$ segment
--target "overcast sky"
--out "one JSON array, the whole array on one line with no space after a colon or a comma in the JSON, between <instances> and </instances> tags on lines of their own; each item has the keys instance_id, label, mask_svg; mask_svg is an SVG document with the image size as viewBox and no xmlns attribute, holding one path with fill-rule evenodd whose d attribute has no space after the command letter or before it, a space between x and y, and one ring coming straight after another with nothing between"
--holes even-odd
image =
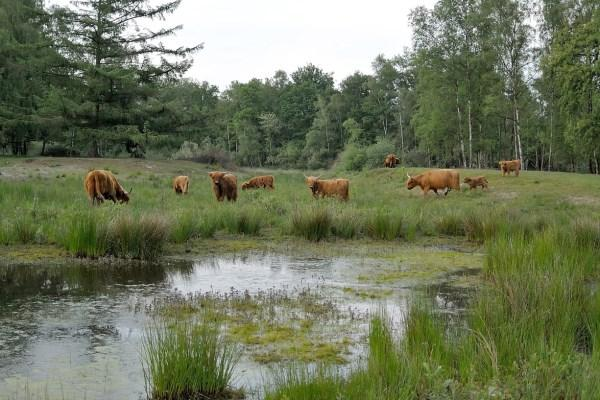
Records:
<instances>
[{"instance_id":1,"label":"overcast sky","mask_svg":"<svg viewBox=\"0 0 600 400\"><path fill-rule=\"evenodd\" d=\"M223 90L234 80L245 82L252 78L270 78L276 70L281 69L289 73L310 62L333 75L337 83L357 70L366 73L371 72L371 63L378 54L384 54L389 57L398 54L411 43L411 30L408 23L408 16L411 9L420 5L432 7L436 0L295 0L183 0L180 8L161 25L168 26L182 24L183 28L177 36L165 42L171 45L189 46L202 42L205 48L194 55L194 65L185 75L199 81L208 81ZM69 0L46 0L51 4L67 4Z\"/></svg>"}]
</instances>

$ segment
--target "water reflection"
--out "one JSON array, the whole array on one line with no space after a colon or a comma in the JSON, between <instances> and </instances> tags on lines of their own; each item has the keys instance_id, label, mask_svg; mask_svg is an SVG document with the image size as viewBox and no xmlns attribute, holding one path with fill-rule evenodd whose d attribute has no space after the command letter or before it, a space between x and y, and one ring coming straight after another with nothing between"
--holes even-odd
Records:
<instances>
[{"instance_id":1,"label":"water reflection","mask_svg":"<svg viewBox=\"0 0 600 400\"><path fill-rule=\"evenodd\" d=\"M300 257L258 252L202 258L194 262L163 263L158 265L134 264L112 265L68 264L61 266L0 266L0 398L17 399L23 398L98 399L136 399L144 397L144 384L139 355L141 336L149 317L145 310L158 298L201 291L229 292L232 288L254 292L271 288L291 289L309 286L338 297L346 304L360 311L376 310L381 307L382 300L349 296L343 289L349 287L380 290L358 282L357 277L372 268L367 258ZM401 282L388 284L394 293L384 302L392 317L400 319L406 309L411 289ZM454 298L443 285L436 289L442 299L437 307L451 309L464 307L459 297ZM245 386L260 385L261 370L255 366L243 365L247 375L238 380Z\"/></svg>"}]
</instances>

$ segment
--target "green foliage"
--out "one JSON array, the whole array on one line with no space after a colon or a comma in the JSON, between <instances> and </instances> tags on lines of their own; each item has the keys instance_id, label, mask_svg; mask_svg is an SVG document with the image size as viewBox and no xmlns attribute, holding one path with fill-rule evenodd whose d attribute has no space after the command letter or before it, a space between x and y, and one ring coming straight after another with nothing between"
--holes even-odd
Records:
<instances>
[{"instance_id":1,"label":"green foliage","mask_svg":"<svg viewBox=\"0 0 600 400\"><path fill-rule=\"evenodd\" d=\"M332 220L330 212L326 207L313 206L303 209L295 210L291 217L291 230L292 234L303 237L308 240L315 241L319 241L329 236L331 230Z\"/></svg>"},{"instance_id":2,"label":"green foliage","mask_svg":"<svg viewBox=\"0 0 600 400\"><path fill-rule=\"evenodd\" d=\"M64 247L72 254L78 257L89 257L93 258L103 256L106 254L108 248L107 237L108 234L107 227L99 217L98 213L90 212L79 213L72 218L68 226L64 236Z\"/></svg>"},{"instance_id":3,"label":"green foliage","mask_svg":"<svg viewBox=\"0 0 600 400\"><path fill-rule=\"evenodd\" d=\"M109 242L109 252L117 257L130 258L134 258L144 260L153 260L162 254L163 247L166 242L169 235L169 230L166 222L162 217L149 215L144 215L137 218L130 214L120 214L111 221L108 232Z\"/></svg>"},{"instance_id":4,"label":"green foliage","mask_svg":"<svg viewBox=\"0 0 600 400\"><path fill-rule=\"evenodd\" d=\"M360 148L353 144L348 144L345 149L340 155L339 165L342 170L349 171L359 171L363 169L367 160L365 150Z\"/></svg>"},{"instance_id":5,"label":"green foliage","mask_svg":"<svg viewBox=\"0 0 600 400\"><path fill-rule=\"evenodd\" d=\"M236 346L225 339L220 332L219 325L206 323L197 325L190 321L177 321L172 323L164 322L158 322L147 327L143 337L142 356L146 385L152 399L215 398L226 398L231 397L231 386L233 378L233 372L239 358Z\"/></svg>"}]
</instances>

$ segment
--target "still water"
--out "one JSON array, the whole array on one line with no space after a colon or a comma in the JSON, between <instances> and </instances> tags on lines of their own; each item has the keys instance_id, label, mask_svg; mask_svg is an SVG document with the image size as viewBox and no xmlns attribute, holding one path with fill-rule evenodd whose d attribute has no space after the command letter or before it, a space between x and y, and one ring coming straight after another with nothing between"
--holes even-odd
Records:
<instances>
[{"instance_id":1,"label":"still water","mask_svg":"<svg viewBox=\"0 0 600 400\"><path fill-rule=\"evenodd\" d=\"M177 294L188 294L210 291L218 293L234 290L253 292L273 288L293 291L303 287L317 288L344 305L363 313L379 310L384 306L392 317L400 321L411 295L428 287L427 294L440 311L459 315L466 305L471 290L457 288L447 283L462 273L460 267L444 279L426 283L403 279L380 283L366 282L359 277L371 274L377 263L364 257L318 257L250 251L246 253L203 257L191 262L175 262L156 265L95 265L70 263L62 266L0 266L0 399L146 399L140 355L140 345L145 326L150 320L149 308L156 300ZM236 384L252 390L262 385L266 369L245 358L238 369ZM389 294L385 300L356 296L359 290L386 290Z\"/></svg>"}]
</instances>

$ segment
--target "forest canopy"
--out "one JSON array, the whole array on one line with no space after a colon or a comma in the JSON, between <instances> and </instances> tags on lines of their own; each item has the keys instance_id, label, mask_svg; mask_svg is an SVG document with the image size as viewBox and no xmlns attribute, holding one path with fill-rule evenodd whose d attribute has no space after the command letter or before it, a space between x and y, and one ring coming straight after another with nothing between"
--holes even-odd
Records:
<instances>
[{"instance_id":1,"label":"forest canopy","mask_svg":"<svg viewBox=\"0 0 600 400\"><path fill-rule=\"evenodd\" d=\"M65 7L47 6L40 0L0 0L0 153L19 155L184 158L204 162L258 167L311 168L337 167L352 170L382 166L384 155L394 151L405 165L449 167L496 167L499 159L521 159L529 169L600 172L600 4L595 0L439 0L433 8L417 7L408 19L413 30L412 46L393 56L378 55L369 74L357 72L335 83L332 75L314 64L302 65L289 74L274 67L273 76L231 83L223 92L210 83L183 78L194 57L202 58L201 43L182 44L176 48L164 47L161 38L176 35L181 26L169 26L169 16L179 5L180 1L114 0L84 0ZM165 26L155 31L132 28L153 18Z\"/></svg>"}]
</instances>

